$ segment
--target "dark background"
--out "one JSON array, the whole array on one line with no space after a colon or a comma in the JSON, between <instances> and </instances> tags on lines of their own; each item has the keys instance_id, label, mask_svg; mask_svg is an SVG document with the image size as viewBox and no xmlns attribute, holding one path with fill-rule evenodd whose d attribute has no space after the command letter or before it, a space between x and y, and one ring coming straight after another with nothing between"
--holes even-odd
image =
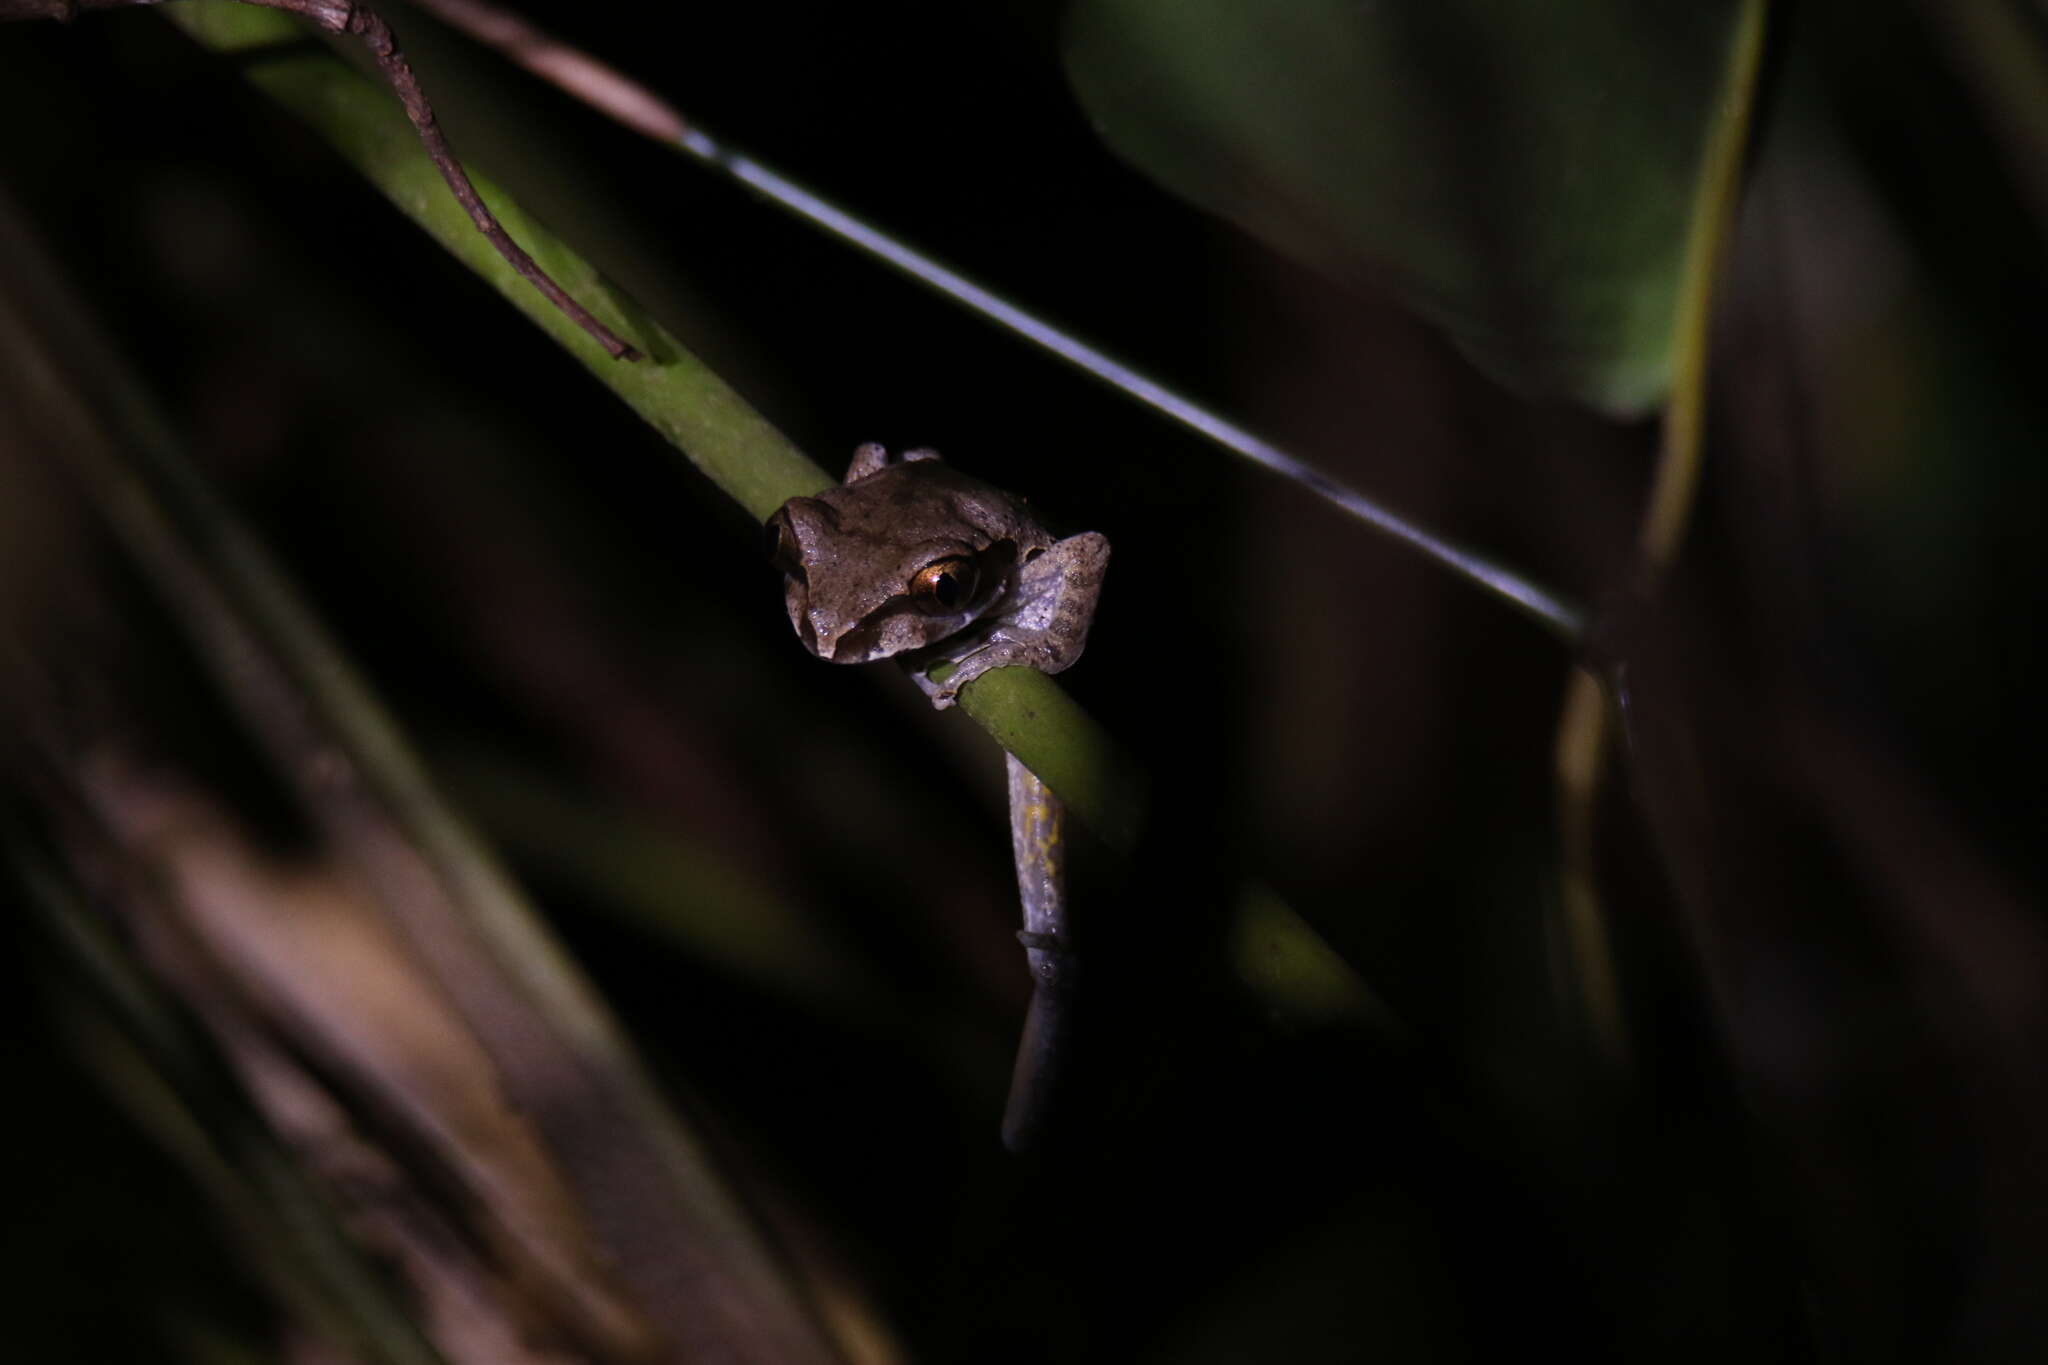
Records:
<instances>
[{"instance_id":1,"label":"dark background","mask_svg":"<svg viewBox=\"0 0 2048 1365\"><path fill-rule=\"evenodd\" d=\"M794 644L750 520L222 63L147 14L0 31L0 173L238 508L278 554L452 788L480 817L693 1115L846 1263L916 1359L1477 1360L1542 1341L1587 1358L2028 1359L2044 1340L2039 648L2044 200L1938 23L1912 8L1803 5L1781 29L1720 336L1706 485L1684 562L1646 607L1623 592L1656 431L1502 391L1384 299L1346 294L1153 188L1099 147L1063 86L1053 5L533 6L564 37L619 65L748 153L1388 502L1603 607L1602 648L1629 663L1639 702L1600 814L1605 889L1634 1047L1617 1071L1577 1023L1558 963L1552 742L1571 657L1538 629L1297 490L1243 465L706 173L477 58L437 65L445 40L394 10L456 145L597 261L819 462L836 471L859 441L926 445L1116 547L1087 658L1064 682L1152 773L1155 822L1135 860L1083 857L1075 910L1093 923L1091 1046L1054 1150L1020 1161L995 1142L1011 1038L1025 998L993 752L958 716L934 718L892 672L828 670ZM26 1358L159 1359L190 1322L261 1319L186 1185L55 1052L26 952L9 987L9 1336ZM889 1008L851 1011L791 976L736 968L576 870L553 808L674 835L768 885ZM1277 1010L1231 971L1229 919L1247 885L1267 888L1319 930L1372 992L1369 1010ZM164 751L206 753L211 733L166 702L151 716Z\"/></svg>"}]
</instances>

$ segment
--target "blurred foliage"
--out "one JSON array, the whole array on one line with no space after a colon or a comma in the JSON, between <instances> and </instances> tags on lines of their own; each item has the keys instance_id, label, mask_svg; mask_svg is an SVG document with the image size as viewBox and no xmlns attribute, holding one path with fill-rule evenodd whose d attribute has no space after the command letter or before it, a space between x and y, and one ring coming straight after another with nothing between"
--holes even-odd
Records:
<instances>
[{"instance_id":1,"label":"blurred foliage","mask_svg":"<svg viewBox=\"0 0 2048 1365\"><path fill-rule=\"evenodd\" d=\"M1109 145L1163 185L1237 222L1353 287L1390 287L1503 380L1534 391L1563 393L1627 416L1655 407L1669 383L1674 311L1692 196L1709 116L1723 88L1739 5L1732 0L1652 10L1620 0L1532 6L1509 0L1462 0L1421 6L1309 0L1271 8L1218 0L1164 6L1139 0L1086 0L1077 6L1069 62L1079 96Z\"/></svg>"},{"instance_id":2,"label":"blurred foliage","mask_svg":"<svg viewBox=\"0 0 2048 1365\"><path fill-rule=\"evenodd\" d=\"M1634 1068L1599 1064L1556 988L1550 734L1569 665L1551 641L1303 495L1222 458L397 9L393 16L459 149L825 466L863 440L928 445L1118 547L1088 658L1063 681L1151 776L1151 817L1124 858L1096 849L1076 867L1077 915L1090 915L1090 1046L1062 1143L1021 1163L994 1136L1024 982L993 746L885 671L824 668L791 641L749 515L395 214L326 147L211 57L149 15L0 31L0 175L237 516L271 549L456 800L474 812L787 1255L841 1350L860 1359L1485 1359L1542 1339L1589 1359L2029 1359L2048 1347L2048 1092L2038 690L2048 254L2048 23L2017 0L1778 6L1743 207L1718 317L1700 516L1675 572L1646 600L1629 581L1653 432L1499 387L1459 349L1608 406L1639 406L1662 381L1645 282L1669 278L1727 6L1610 7L1415 6L1401 47L1358 46L1396 7L1353 7L1345 30L1255 26L1224 6L1164 129L1314 129L1306 182L1178 185L1252 228L1334 209L1345 289L1150 187L1100 143L1068 88L1146 75L1102 37L1166 23L1175 7L944 4L530 8L533 14L802 181L1236 414L1338 475L1607 606L1591 651L1629 699L1598 845ZM552 1307L574 1286L399 1134L414 1063L450 1055L388 1041L355 1071L289 1021L382 1013L401 972L255 969L166 908L305 914L376 899L165 610L94 500L55 475L35 382L0 384L0 750L7 822L70 866L86 903L273 1102L302 1074L349 1119L312 1146L390 1202L366 1246L413 1226ZM319 1359L302 1315L265 1306L265 1243L129 1133L137 1086L78 1020L99 1007L25 914L12 914L10 1112L24 1117L6 1256L9 1348L26 1359ZM1429 295L1548 303L1523 317L1605 318L1584 350L1441 336L1394 301ZM632 1354L599 1299L530 1336L598 1360ZM1275 951L1259 932L1274 905L1306 915L1335 957ZM1598 297L1547 294L1579 253L1616 269Z\"/></svg>"}]
</instances>

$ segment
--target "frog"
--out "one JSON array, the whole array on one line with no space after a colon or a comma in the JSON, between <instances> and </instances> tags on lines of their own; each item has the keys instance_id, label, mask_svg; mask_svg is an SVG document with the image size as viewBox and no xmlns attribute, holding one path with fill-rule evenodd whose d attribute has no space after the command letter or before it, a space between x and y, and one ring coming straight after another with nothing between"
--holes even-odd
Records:
<instances>
[{"instance_id":1,"label":"frog","mask_svg":"<svg viewBox=\"0 0 2048 1365\"><path fill-rule=\"evenodd\" d=\"M790 498L765 523L770 561L783 573L786 610L799 640L812 655L839 664L897 658L936 708L950 708L964 686L993 669L1019 665L1054 674L1072 665L1083 653L1108 564L1109 541L1096 531L1056 539L1023 499L955 470L928 446L891 456L885 446L870 442L857 448L842 484L815 495ZM1000 1130L1005 1145L1021 1153L1040 1143L1063 1090L1074 1029L1077 963L1067 931L1065 804L1014 754L1006 754L1012 842L1025 927L1019 935L1034 984ZM942 679L930 676L942 663L955 665Z\"/></svg>"},{"instance_id":2,"label":"frog","mask_svg":"<svg viewBox=\"0 0 2048 1365\"><path fill-rule=\"evenodd\" d=\"M1019 665L1057 674L1082 655L1104 579L1110 542L1096 531L1056 539L1025 500L958 471L928 446L893 455L878 442L858 446L841 484L813 496L791 497L765 523L770 560L783 574L786 610L800 642L811 654L833 663L861 663L895 657L939 710L953 706L962 688L991 669ZM946 662L956 666L941 680L929 675Z\"/></svg>"}]
</instances>

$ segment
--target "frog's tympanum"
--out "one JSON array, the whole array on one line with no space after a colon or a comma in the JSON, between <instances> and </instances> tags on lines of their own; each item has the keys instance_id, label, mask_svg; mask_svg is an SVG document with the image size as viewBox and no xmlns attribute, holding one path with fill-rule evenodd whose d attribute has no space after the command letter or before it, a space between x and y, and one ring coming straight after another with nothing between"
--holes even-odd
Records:
<instances>
[{"instance_id":1,"label":"frog's tympanum","mask_svg":"<svg viewBox=\"0 0 2048 1365\"><path fill-rule=\"evenodd\" d=\"M939 708L948 707L960 688L989 669L1018 664L1054 674L1080 657L1110 554L1107 538L1093 532L1055 540L1022 500L952 469L930 449L914 449L894 459L877 443L858 448L843 484L815 496L791 498L766 522L772 561L784 573L787 614L806 649L829 662L854 663L897 657ZM926 672L944 661L959 665L941 684Z\"/></svg>"}]
</instances>

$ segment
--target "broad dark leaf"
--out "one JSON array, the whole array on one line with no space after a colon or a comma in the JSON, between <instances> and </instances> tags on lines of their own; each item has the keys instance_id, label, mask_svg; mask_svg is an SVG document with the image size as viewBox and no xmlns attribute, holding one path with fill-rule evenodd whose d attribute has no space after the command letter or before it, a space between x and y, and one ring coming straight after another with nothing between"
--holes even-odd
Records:
<instances>
[{"instance_id":1,"label":"broad dark leaf","mask_svg":"<svg viewBox=\"0 0 2048 1365\"><path fill-rule=\"evenodd\" d=\"M1515 387L1567 395L1621 415L1659 403L1668 380L1671 323L1695 171L1730 46L1736 5L1727 0L1649 7L1612 0L1536 5L1510 0L1441 0L1430 5L1307 0L1252 5L1241 0L1086 0L1075 10L1067 52L1068 75L1102 135L1119 154L1176 193L1228 218L1345 284L1387 288L1441 327L1480 365Z\"/></svg>"}]
</instances>

